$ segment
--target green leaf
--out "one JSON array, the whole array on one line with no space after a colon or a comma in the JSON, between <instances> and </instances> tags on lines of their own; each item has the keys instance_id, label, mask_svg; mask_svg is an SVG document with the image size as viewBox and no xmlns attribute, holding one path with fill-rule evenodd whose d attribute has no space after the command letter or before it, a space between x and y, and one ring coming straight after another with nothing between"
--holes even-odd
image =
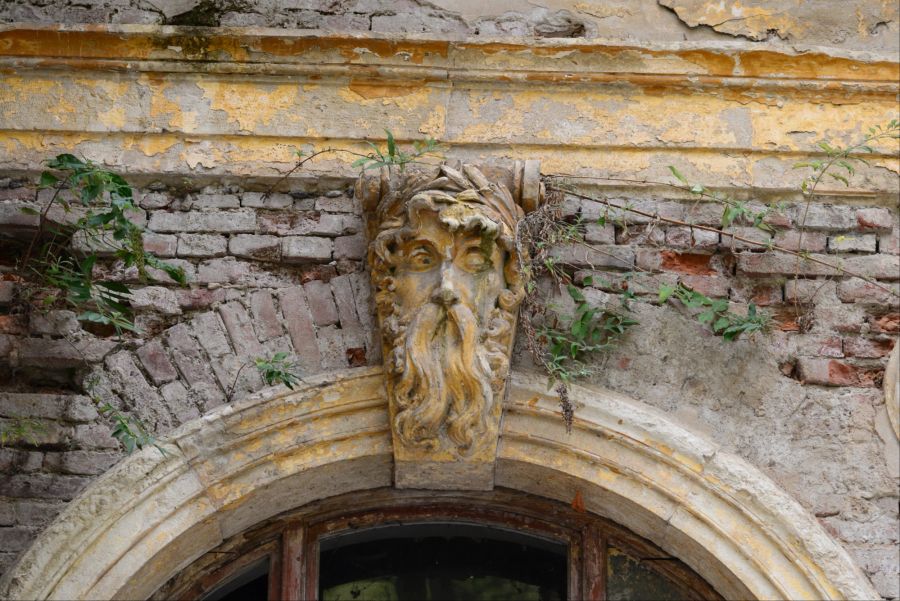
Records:
<instances>
[{"instance_id":1,"label":"green leaf","mask_svg":"<svg viewBox=\"0 0 900 601\"><path fill-rule=\"evenodd\" d=\"M21 213L29 215L40 215L40 211L34 208L26 206L24 206L19 209Z\"/></svg>"},{"instance_id":2,"label":"green leaf","mask_svg":"<svg viewBox=\"0 0 900 601\"><path fill-rule=\"evenodd\" d=\"M577 302L584 302L585 298L582 292L578 288L573 285L569 284L567 287L568 292L571 298Z\"/></svg>"},{"instance_id":3,"label":"green leaf","mask_svg":"<svg viewBox=\"0 0 900 601\"><path fill-rule=\"evenodd\" d=\"M666 302L672 295L675 292L676 286L670 285L660 285L658 294L659 302L662 303Z\"/></svg>"},{"instance_id":4,"label":"green leaf","mask_svg":"<svg viewBox=\"0 0 900 601\"><path fill-rule=\"evenodd\" d=\"M844 183L845 186L849 187L849 182L847 178L845 176L833 173L829 173L828 175L834 179L843 183Z\"/></svg>"},{"instance_id":5,"label":"green leaf","mask_svg":"<svg viewBox=\"0 0 900 601\"><path fill-rule=\"evenodd\" d=\"M59 183L59 179L51 173L46 171L41 173L38 185L42 188L46 188L54 186Z\"/></svg>"},{"instance_id":6,"label":"green leaf","mask_svg":"<svg viewBox=\"0 0 900 601\"><path fill-rule=\"evenodd\" d=\"M396 146L395 142L394 137L391 131L385 128L385 130L387 137L387 143L388 155L393 158L396 154Z\"/></svg>"},{"instance_id":7,"label":"green leaf","mask_svg":"<svg viewBox=\"0 0 900 601\"><path fill-rule=\"evenodd\" d=\"M715 317L715 312L711 310L707 310L699 314L696 318L702 323L707 323L712 321Z\"/></svg>"},{"instance_id":8,"label":"green leaf","mask_svg":"<svg viewBox=\"0 0 900 601\"><path fill-rule=\"evenodd\" d=\"M713 325L714 331L718 332L725 328L730 324L730 320L725 317L720 317Z\"/></svg>"},{"instance_id":9,"label":"green leaf","mask_svg":"<svg viewBox=\"0 0 900 601\"><path fill-rule=\"evenodd\" d=\"M687 185L689 184L688 180L685 177L675 166L670 165L668 168L676 178L684 184Z\"/></svg>"}]
</instances>

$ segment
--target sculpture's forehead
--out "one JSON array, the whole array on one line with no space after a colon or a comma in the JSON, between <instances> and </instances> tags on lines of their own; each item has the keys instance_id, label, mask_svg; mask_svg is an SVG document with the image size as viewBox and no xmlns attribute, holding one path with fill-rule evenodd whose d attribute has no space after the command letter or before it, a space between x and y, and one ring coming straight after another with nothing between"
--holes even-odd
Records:
<instances>
[{"instance_id":1,"label":"sculpture's forehead","mask_svg":"<svg viewBox=\"0 0 900 601\"><path fill-rule=\"evenodd\" d=\"M433 207L419 207L410 214L410 224L415 232L424 231L435 232L440 229L457 238L474 238L481 239L486 235L493 238L497 236L502 228L495 215L480 205L472 203L454 203Z\"/></svg>"},{"instance_id":2,"label":"sculpture's forehead","mask_svg":"<svg viewBox=\"0 0 900 601\"><path fill-rule=\"evenodd\" d=\"M425 239L437 245L452 245L469 240L481 240L481 231L455 227L455 224L447 224L436 211L421 212L416 227L412 227L412 239Z\"/></svg>"}]
</instances>

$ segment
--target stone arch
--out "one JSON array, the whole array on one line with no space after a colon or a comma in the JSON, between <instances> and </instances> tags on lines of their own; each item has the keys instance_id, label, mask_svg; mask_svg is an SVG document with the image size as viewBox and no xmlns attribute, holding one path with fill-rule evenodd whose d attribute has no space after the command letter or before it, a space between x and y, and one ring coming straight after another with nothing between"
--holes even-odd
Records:
<instances>
[{"instance_id":1,"label":"stone arch","mask_svg":"<svg viewBox=\"0 0 900 601\"><path fill-rule=\"evenodd\" d=\"M359 368L308 379L301 388L291 392L269 390L235 404L222 407L179 428L166 439L167 455L148 449L120 462L84 491L37 540L0 583L0 595L8 599L145 598L192 561L227 538L267 518L321 498L391 485L392 451L381 368ZM580 406L572 433L567 434L541 376L515 372L505 407L496 467L496 485L567 502L580 493L588 510L617 521L681 559L729 598L852 599L879 597L847 555L799 504L751 465L672 422L666 415L631 399L603 390L572 387L572 399Z\"/></svg>"}]
</instances>

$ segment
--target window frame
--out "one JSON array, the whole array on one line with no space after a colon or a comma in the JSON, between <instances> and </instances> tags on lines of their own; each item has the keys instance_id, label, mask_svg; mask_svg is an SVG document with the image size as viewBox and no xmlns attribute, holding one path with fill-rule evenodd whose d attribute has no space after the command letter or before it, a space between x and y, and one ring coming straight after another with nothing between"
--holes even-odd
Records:
<instances>
[{"instance_id":1,"label":"window frame","mask_svg":"<svg viewBox=\"0 0 900 601\"><path fill-rule=\"evenodd\" d=\"M680 586L694 599L723 599L704 580L681 561L663 552L659 547L611 521L560 502L500 489L485 493L446 493L438 491L400 491L392 489L378 489L363 495L357 493L326 500L265 522L226 541L216 549L203 555L156 592L151 599L199 599L266 556L269 560L269 599L318 599L319 542L326 538L382 525L437 523L454 523L507 529L565 544L568 549L568 599L605 599L607 550L610 545L640 560L642 564Z\"/></svg>"}]
</instances>

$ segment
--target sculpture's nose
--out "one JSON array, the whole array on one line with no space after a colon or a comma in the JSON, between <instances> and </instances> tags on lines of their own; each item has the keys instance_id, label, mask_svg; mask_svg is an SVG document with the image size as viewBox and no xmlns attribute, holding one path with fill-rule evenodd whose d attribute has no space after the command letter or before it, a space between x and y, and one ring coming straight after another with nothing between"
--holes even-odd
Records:
<instances>
[{"instance_id":1,"label":"sculpture's nose","mask_svg":"<svg viewBox=\"0 0 900 601\"><path fill-rule=\"evenodd\" d=\"M432 301L438 304L448 307L458 302L459 302L459 297L455 290L448 286L443 285L432 294Z\"/></svg>"},{"instance_id":2,"label":"sculpture's nose","mask_svg":"<svg viewBox=\"0 0 900 601\"><path fill-rule=\"evenodd\" d=\"M460 301L459 295L455 289L453 270L451 266L445 266L441 271L441 279L440 286L433 292L431 300L436 303L443 306L448 307Z\"/></svg>"}]
</instances>

